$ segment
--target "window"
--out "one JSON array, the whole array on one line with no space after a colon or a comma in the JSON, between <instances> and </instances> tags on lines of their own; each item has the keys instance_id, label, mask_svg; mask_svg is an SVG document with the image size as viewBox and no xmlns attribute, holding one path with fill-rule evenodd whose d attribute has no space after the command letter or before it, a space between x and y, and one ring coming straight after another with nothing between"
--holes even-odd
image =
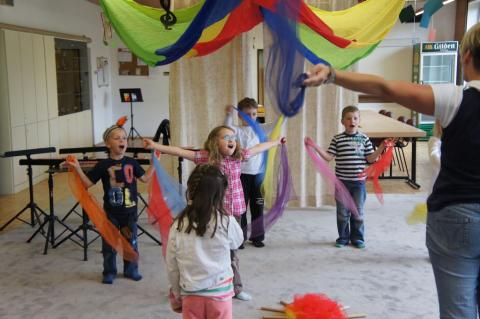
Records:
<instances>
[{"instance_id":1,"label":"window","mask_svg":"<svg viewBox=\"0 0 480 319\"><path fill-rule=\"evenodd\" d=\"M83 111L91 108L90 89L90 81L88 57L88 53L86 43L76 41L61 39L55 39L56 70L57 78L58 112L60 116Z\"/></svg>"}]
</instances>

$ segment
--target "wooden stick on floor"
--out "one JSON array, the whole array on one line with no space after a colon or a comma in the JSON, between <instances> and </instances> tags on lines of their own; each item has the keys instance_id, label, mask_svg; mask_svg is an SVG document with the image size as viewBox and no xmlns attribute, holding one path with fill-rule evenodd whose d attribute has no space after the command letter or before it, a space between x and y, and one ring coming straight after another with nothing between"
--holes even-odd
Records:
<instances>
[{"instance_id":1,"label":"wooden stick on floor","mask_svg":"<svg viewBox=\"0 0 480 319\"><path fill-rule=\"evenodd\" d=\"M261 307L260 310L275 312L281 313L285 313L285 309L276 308L268 307Z\"/></svg>"},{"instance_id":2,"label":"wooden stick on floor","mask_svg":"<svg viewBox=\"0 0 480 319\"><path fill-rule=\"evenodd\" d=\"M346 318L353 319L362 318L366 318L367 316L366 314L362 314L358 313L360 314L352 314L348 315L348 317Z\"/></svg>"}]
</instances>

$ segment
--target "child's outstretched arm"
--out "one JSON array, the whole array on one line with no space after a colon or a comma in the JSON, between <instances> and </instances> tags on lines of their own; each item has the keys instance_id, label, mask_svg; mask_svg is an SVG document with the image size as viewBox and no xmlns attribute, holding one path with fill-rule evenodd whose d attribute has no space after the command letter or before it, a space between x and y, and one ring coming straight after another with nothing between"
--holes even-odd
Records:
<instances>
[{"instance_id":1,"label":"child's outstretched arm","mask_svg":"<svg viewBox=\"0 0 480 319\"><path fill-rule=\"evenodd\" d=\"M386 147L385 143L387 142L391 142L395 143L395 139L391 139L392 138L382 141L375 151L371 154L366 156L366 159L368 163L374 163L382 153L385 149Z\"/></svg>"},{"instance_id":2,"label":"child's outstretched arm","mask_svg":"<svg viewBox=\"0 0 480 319\"><path fill-rule=\"evenodd\" d=\"M154 149L166 154L172 155L184 158L193 161L195 156L195 152L193 151L174 146L163 145L155 142L150 139L143 139L144 147L147 149Z\"/></svg>"},{"instance_id":3,"label":"child's outstretched arm","mask_svg":"<svg viewBox=\"0 0 480 319\"><path fill-rule=\"evenodd\" d=\"M151 159L150 161L150 165L147 170L145 174L139 178L139 180L145 183L148 183L151 179L153 175L154 171L154 167ZM159 159L160 155L159 156L158 154L157 159Z\"/></svg>"},{"instance_id":4,"label":"child's outstretched arm","mask_svg":"<svg viewBox=\"0 0 480 319\"><path fill-rule=\"evenodd\" d=\"M318 154L326 161L329 162L335 158L335 156L327 152L320 148L317 144L311 142L313 141L308 137L305 137L304 140L305 145L313 147Z\"/></svg>"},{"instance_id":5,"label":"child's outstretched arm","mask_svg":"<svg viewBox=\"0 0 480 319\"><path fill-rule=\"evenodd\" d=\"M80 166L80 165L77 159L75 158L74 158L70 161L68 160L64 162L67 165L77 171L85 188L88 188L94 185L94 184L85 174Z\"/></svg>"},{"instance_id":6,"label":"child's outstretched arm","mask_svg":"<svg viewBox=\"0 0 480 319\"><path fill-rule=\"evenodd\" d=\"M283 137L279 139L274 141L269 141L262 143L260 143L256 145L249 149L251 156L253 156L257 154L270 149L281 144L285 144L287 142L286 141L285 137Z\"/></svg>"}]
</instances>

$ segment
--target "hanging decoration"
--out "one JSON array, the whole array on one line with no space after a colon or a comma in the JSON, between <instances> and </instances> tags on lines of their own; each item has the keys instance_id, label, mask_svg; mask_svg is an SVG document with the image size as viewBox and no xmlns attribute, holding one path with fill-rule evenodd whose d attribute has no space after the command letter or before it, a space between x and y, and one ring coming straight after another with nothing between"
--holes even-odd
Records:
<instances>
[{"instance_id":1,"label":"hanging decoration","mask_svg":"<svg viewBox=\"0 0 480 319\"><path fill-rule=\"evenodd\" d=\"M159 18L167 13L166 10L141 5L132 0L99 0L102 8L116 32L125 44L133 53L151 66L168 64L184 56L201 56L209 54L223 46L241 33L250 30L265 19L264 13L275 14L276 3L285 3L287 10L291 10L290 1L280 0L232 0L226 1L204 0L192 6L175 11L176 23L166 28ZM337 68L345 68L371 52L383 39L395 23L404 4L404 0L368 0L345 10L331 12L318 9L301 2L298 8L298 15L293 23L298 33L297 49L312 63L320 59Z\"/></svg>"},{"instance_id":2,"label":"hanging decoration","mask_svg":"<svg viewBox=\"0 0 480 319\"><path fill-rule=\"evenodd\" d=\"M171 30L171 26L172 26L177 22L177 18L176 17L172 11L170 11L171 5L171 1L169 0L160 0L160 4L163 9L166 13L160 16L160 21L164 26L166 30Z\"/></svg>"}]
</instances>

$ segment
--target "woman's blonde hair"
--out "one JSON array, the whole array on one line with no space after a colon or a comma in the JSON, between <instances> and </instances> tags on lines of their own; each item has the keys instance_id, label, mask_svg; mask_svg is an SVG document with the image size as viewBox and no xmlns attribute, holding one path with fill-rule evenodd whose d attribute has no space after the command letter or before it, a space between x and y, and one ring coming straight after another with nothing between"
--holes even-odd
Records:
<instances>
[{"instance_id":1,"label":"woman's blonde hair","mask_svg":"<svg viewBox=\"0 0 480 319\"><path fill-rule=\"evenodd\" d=\"M460 54L463 55L469 50L472 56L475 69L480 71L480 23L477 23L469 29L462 40L460 50Z\"/></svg>"},{"instance_id":2,"label":"woman's blonde hair","mask_svg":"<svg viewBox=\"0 0 480 319\"><path fill-rule=\"evenodd\" d=\"M214 128L209 134L204 144L204 149L209 152L209 162L214 165L219 165L223 158L223 154L220 154L218 142L219 135L221 130L226 129L232 132L235 132L232 128L223 125ZM236 148L232 156L236 159L242 159L242 152L239 141L237 138Z\"/></svg>"}]
</instances>

